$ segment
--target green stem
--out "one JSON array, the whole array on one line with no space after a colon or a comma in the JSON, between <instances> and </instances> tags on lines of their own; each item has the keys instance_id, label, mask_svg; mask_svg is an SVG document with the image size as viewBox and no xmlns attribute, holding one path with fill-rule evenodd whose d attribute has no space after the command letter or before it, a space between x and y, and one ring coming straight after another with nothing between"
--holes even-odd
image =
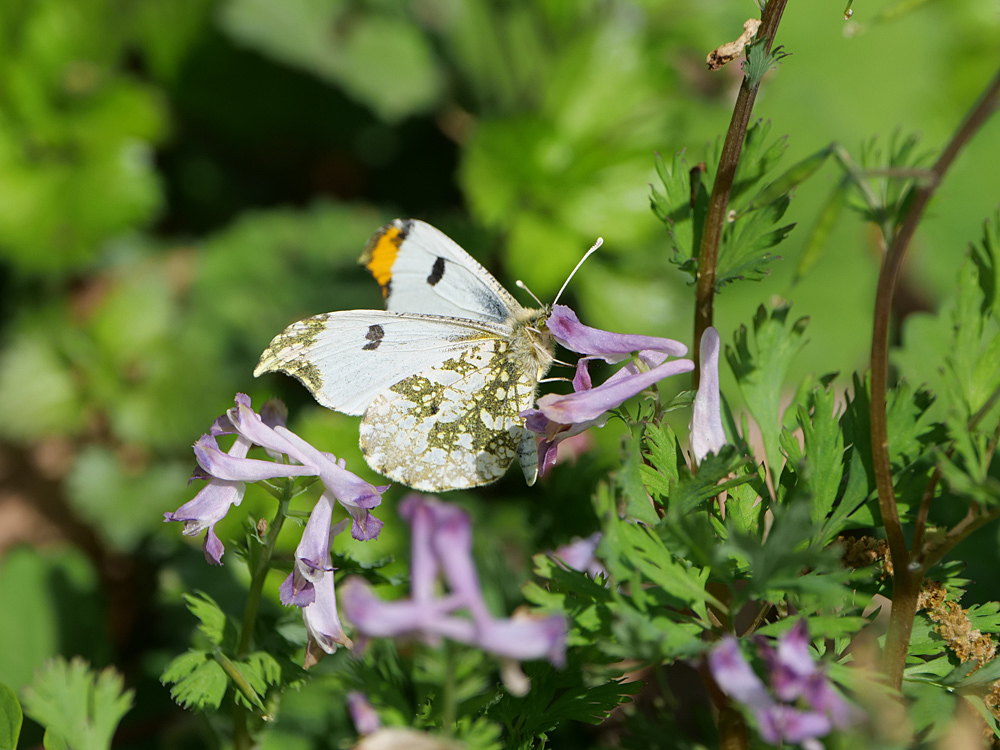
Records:
<instances>
[{"instance_id":1,"label":"green stem","mask_svg":"<svg viewBox=\"0 0 1000 750\"><path fill-rule=\"evenodd\" d=\"M890 686L900 689L923 571L910 569L910 555L903 532L894 491L888 444L886 409L886 395L888 386L889 336L893 296L902 263L914 233L926 207L945 174L961 149L984 124L1000 101L1000 71L998 71L978 102L970 111L932 168L933 181L913 188L910 207L887 249L880 273L876 294L871 355L871 387L870 416L873 463L880 509L894 568L892 606L883 659L883 668Z\"/></svg>"},{"instance_id":2,"label":"green stem","mask_svg":"<svg viewBox=\"0 0 1000 750\"><path fill-rule=\"evenodd\" d=\"M256 557L251 573L251 580L244 612L239 642L235 656L235 660L243 660L250 652L256 620L265 581L271 566L271 562L278 537L288 512L294 481L286 480L281 494L278 499L278 507L274 517L270 524L264 545ZM249 730L249 709L234 703L233 726L233 741L235 750L250 750L257 745Z\"/></svg>"},{"instance_id":3,"label":"green stem","mask_svg":"<svg viewBox=\"0 0 1000 750\"><path fill-rule=\"evenodd\" d=\"M759 84L750 86L749 78L745 76L736 100L729 128L726 135L706 214L704 229L699 249L695 310L693 355L695 362L699 364L699 349L698 344L705 329L712 325L714 313L714 298L719 244L726 219L728 203ZM787 0L769 0L763 12L757 38L766 40L765 51L769 53ZM697 389L699 373L696 368L693 385Z\"/></svg>"},{"instance_id":4,"label":"green stem","mask_svg":"<svg viewBox=\"0 0 1000 750\"><path fill-rule=\"evenodd\" d=\"M442 689L442 730L446 736L454 736L455 728L457 713L457 694L455 673L457 664L455 646L451 641L445 640L444 646L446 659L445 670L445 680Z\"/></svg>"}]
</instances>

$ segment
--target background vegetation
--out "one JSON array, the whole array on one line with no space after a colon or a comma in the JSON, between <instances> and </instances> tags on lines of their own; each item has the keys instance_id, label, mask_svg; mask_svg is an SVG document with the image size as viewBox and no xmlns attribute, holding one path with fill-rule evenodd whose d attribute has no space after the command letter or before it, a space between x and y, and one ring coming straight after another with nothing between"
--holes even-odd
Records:
<instances>
[{"instance_id":1,"label":"background vegetation","mask_svg":"<svg viewBox=\"0 0 1000 750\"><path fill-rule=\"evenodd\" d=\"M650 209L649 184L658 182L653 153L705 162L728 125L741 75L736 63L710 74L703 61L709 50L735 38L756 8L751 2L413 0L4 0L0 12L0 681L19 693L45 659L62 654L118 668L136 695L119 737L124 746L197 746L200 720L175 706L157 678L166 662L185 649L194 624L180 595L200 588L238 611L247 579L236 558L208 576L199 546L161 518L190 498L191 444L242 390L258 402L277 393L291 406L292 427L374 482L357 449L357 419L322 410L295 382L272 375L254 382L252 368L271 337L292 321L326 310L380 307L377 287L355 261L369 234L393 216L421 217L449 233L509 286L519 278L546 301L597 235L606 244L572 282L572 305L590 325L692 341L693 298L688 276L677 271L665 226ZM939 150L996 67L1000 9L980 0L864 1L847 22L837 2L789 4L776 39L792 54L762 85L753 115L770 121L770 138L787 135L783 166L838 142L856 156L894 153L916 136L908 155ZM866 366L880 250L872 227L854 220L818 225L843 171L831 160L795 193L783 221L796 224L763 282L731 286L719 297L715 324L726 343L763 300L778 295L809 320L808 339L788 378L837 371L840 391ZM529 556L596 528L588 498L618 457L613 449L575 468L559 466L541 491L526 491L518 474L461 500L486 529L475 549L498 610L515 601L530 572ZM937 194L907 259L896 307L901 316L933 312L954 284L967 248L1000 200L1000 122L994 120L968 145ZM289 695L272 747L334 747L353 734L342 707L316 692ZM970 589L983 599L999 599L997 531L992 526L961 547ZM376 560L404 549L403 529L389 523L377 544L337 543L358 560ZM230 517L218 529L222 539L242 536L242 517ZM254 516L265 513L269 497L251 492L245 502ZM568 733L560 747L581 746L598 735ZM40 742L41 730L28 722L22 742ZM617 434L596 436L614 449ZM276 579L268 593L277 611Z\"/></svg>"}]
</instances>

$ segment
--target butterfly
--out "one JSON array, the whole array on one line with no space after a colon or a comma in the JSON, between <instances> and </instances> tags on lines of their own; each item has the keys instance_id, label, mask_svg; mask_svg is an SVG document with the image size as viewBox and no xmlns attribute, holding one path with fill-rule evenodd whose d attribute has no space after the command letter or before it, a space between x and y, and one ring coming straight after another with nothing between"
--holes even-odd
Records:
<instances>
[{"instance_id":1,"label":"butterfly","mask_svg":"<svg viewBox=\"0 0 1000 750\"><path fill-rule=\"evenodd\" d=\"M449 237L423 221L397 219L377 230L359 258L381 287L387 310L354 310L325 313L294 323L273 339L261 357L253 375L280 371L298 379L322 406L350 415L362 415L359 445L371 469L417 490L436 491L475 487L498 480L516 457L530 486L538 471L536 439L518 414L533 405L537 386L554 361L554 339L545 326L549 309L524 308L498 281Z\"/></svg>"}]
</instances>

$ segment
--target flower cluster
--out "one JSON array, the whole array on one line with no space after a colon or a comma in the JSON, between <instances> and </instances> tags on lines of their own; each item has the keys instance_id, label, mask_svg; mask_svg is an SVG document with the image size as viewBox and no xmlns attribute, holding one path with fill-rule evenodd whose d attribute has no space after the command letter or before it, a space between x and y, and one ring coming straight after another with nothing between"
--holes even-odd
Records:
<instances>
[{"instance_id":1,"label":"flower cluster","mask_svg":"<svg viewBox=\"0 0 1000 750\"><path fill-rule=\"evenodd\" d=\"M383 524L369 512L381 503L381 495L388 486L375 487L345 469L343 460L339 461L331 454L320 451L286 428L284 410L278 408L264 409L261 414L254 413L248 395L237 394L235 407L216 420L209 432L195 443L194 452L200 468L192 479L208 479L208 484L191 500L176 511L164 513L165 520L184 522L184 535L193 536L207 529L204 550L209 562L220 565L224 547L213 528L227 513L231 505L241 504L245 491L246 483L282 477L318 476L325 487L319 506L328 508L334 498L352 515L352 535L357 539L364 540L376 538ZM246 458L252 445L262 446L272 456L285 455L296 464ZM236 440L228 452L221 451L215 439L218 435L235 433Z\"/></svg>"},{"instance_id":2,"label":"flower cluster","mask_svg":"<svg viewBox=\"0 0 1000 750\"><path fill-rule=\"evenodd\" d=\"M757 639L758 651L768 668L770 690L754 671L743 655L736 639L729 637L720 642L709 654L708 663L713 678L725 694L751 711L757 724L761 738L773 746L784 743L799 744L807 750L821 750L822 745L816 738L824 736L835 728L843 729L855 722L855 709L836 692L810 652L807 625L801 620L772 646L764 638Z\"/></svg>"},{"instance_id":3,"label":"flower cluster","mask_svg":"<svg viewBox=\"0 0 1000 750\"><path fill-rule=\"evenodd\" d=\"M433 498L411 493L400 505L399 513L411 526L411 598L388 602L382 601L364 579L354 576L343 583L341 591L342 609L359 633L366 637L416 637L432 644L443 637L475 646L500 656L516 660L546 659L558 667L565 662L566 623L561 615L538 618L529 617L497 619L490 614L481 591L472 556L472 535L469 517L462 509ZM441 596L436 590L439 576L447 583L449 591ZM459 615L464 610L469 617Z\"/></svg>"},{"instance_id":4,"label":"flower cluster","mask_svg":"<svg viewBox=\"0 0 1000 750\"><path fill-rule=\"evenodd\" d=\"M685 356L688 347L671 339L641 335L613 333L583 325L570 307L555 305L547 322L549 330L561 346L583 355L578 361L571 394L563 395L547 394L538 399L537 407L522 412L527 428L538 435L538 460L540 473L544 475L555 463L558 444L565 439L581 433L592 426L602 426L606 421L608 412L663 379L693 370L695 364L689 359L668 359ZM726 443L722 428L718 384L718 363L719 337L714 328L709 328L702 339L703 386L696 401L692 433L692 446L699 460ZM592 360L601 359L609 363L620 362L627 358L631 360L599 386L593 387L588 367Z\"/></svg>"}]
</instances>

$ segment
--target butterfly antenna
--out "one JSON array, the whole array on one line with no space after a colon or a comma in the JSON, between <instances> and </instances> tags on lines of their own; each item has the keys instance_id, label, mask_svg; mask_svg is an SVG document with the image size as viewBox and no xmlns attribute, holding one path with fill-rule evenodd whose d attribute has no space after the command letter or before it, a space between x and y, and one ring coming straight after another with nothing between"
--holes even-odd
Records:
<instances>
[{"instance_id":1,"label":"butterfly antenna","mask_svg":"<svg viewBox=\"0 0 1000 750\"><path fill-rule=\"evenodd\" d=\"M555 305L568 285L569 282L585 261L597 250L603 245L603 238L599 237L592 247L587 252L569 275L556 296L556 297L552 304Z\"/></svg>"},{"instance_id":2,"label":"butterfly antenna","mask_svg":"<svg viewBox=\"0 0 1000 750\"><path fill-rule=\"evenodd\" d=\"M535 301L540 307L544 307L544 305L538 297L526 286L522 280L519 279L515 281L515 285L528 293Z\"/></svg>"}]
</instances>

